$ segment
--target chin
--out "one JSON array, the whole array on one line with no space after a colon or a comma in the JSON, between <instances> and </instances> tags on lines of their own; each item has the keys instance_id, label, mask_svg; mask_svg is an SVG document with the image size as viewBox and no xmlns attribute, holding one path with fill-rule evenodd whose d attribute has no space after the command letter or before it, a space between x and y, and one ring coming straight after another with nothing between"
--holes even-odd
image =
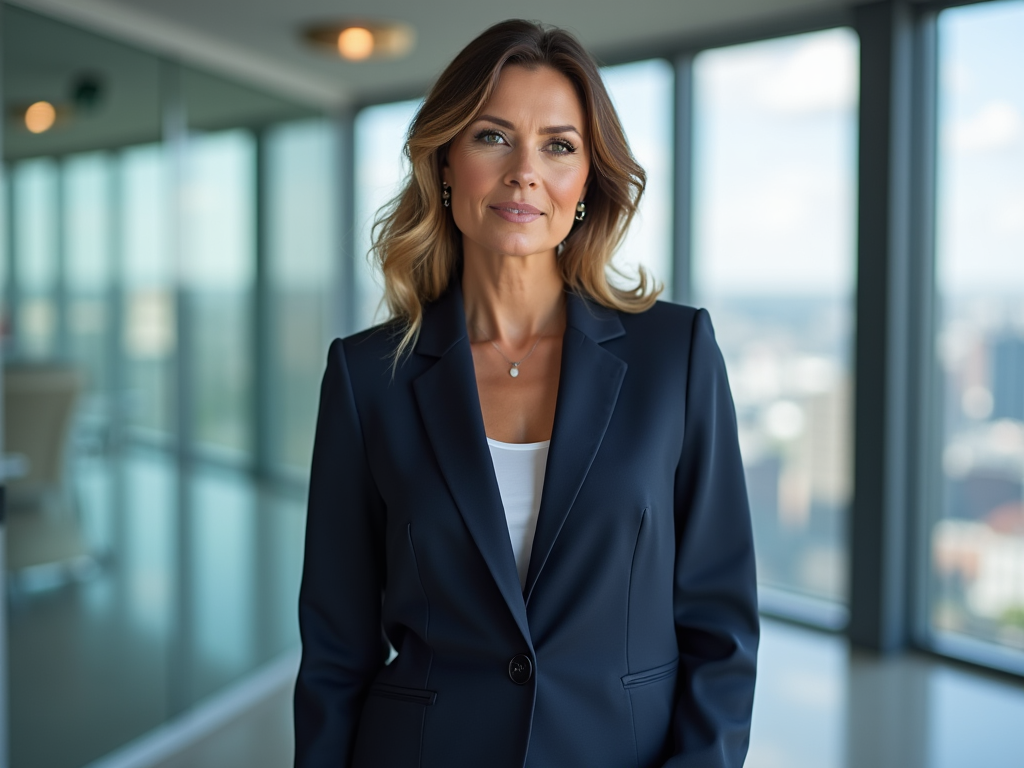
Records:
<instances>
[{"instance_id":1,"label":"chin","mask_svg":"<svg viewBox=\"0 0 1024 768\"><path fill-rule=\"evenodd\" d=\"M512 257L525 257L554 250L558 243L542 242L538 240L513 237L507 237L485 244L481 244L486 250Z\"/></svg>"}]
</instances>

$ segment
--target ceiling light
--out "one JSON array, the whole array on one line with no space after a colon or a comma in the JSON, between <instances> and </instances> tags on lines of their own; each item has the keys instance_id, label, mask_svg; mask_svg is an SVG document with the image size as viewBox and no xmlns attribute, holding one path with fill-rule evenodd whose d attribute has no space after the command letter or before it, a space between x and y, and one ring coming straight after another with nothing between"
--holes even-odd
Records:
<instances>
[{"instance_id":1,"label":"ceiling light","mask_svg":"<svg viewBox=\"0 0 1024 768\"><path fill-rule=\"evenodd\" d=\"M408 54L415 45L415 32L410 26L394 22L369 22L360 20L344 23L321 24L305 29L304 36L306 40L322 50L350 61L362 61L372 58L376 59L399 58Z\"/></svg>"},{"instance_id":2,"label":"ceiling light","mask_svg":"<svg viewBox=\"0 0 1024 768\"><path fill-rule=\"evenodd\" d=\"M344 58L355 61L366 59L374 52L374 34L364 27L349 27L340 32L337 39L337 46L339 54Z\"/></svg>"},{"instance_id":3,"label":"ceiling light","mask_svg":"<svg viewBox=\"0 0 1024 768\"><path fill-rule=\"evenodd\" d=\"M34 134L40 134L46 132L54 125L56 118L56 109L52 104L46 101L38 101L29 106L25 111L24 118L24 122L27 129Z\"/></svg>"}]
</instances>

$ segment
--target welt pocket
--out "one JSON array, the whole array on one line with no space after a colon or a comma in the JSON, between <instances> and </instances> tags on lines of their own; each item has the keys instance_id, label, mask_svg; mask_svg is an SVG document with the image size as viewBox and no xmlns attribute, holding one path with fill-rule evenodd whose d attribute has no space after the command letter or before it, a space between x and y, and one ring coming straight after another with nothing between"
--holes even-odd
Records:
<instances>
[{"instance_id":1,"label":"welt pocket","mask_svg":"<svg viewBox=\"0 0 1024 768\"><path fill-rule=\"evenodd\" d=\"M639 687L647 685L675 676L678 669L679 661L676 659L669 663L643 671L626 675L621 678L623 687L627 689Z\"/></svg>"},{"instance_id":2,"label":"welt pocket","mask_svg":"<svg viewBox=\"0 0 1024 768\"><path fill-rule=\"evenodd\" d=\"M371 686L370 694L398 700L427 705L433 705L436 699L436 691L381 683L376 683Z\"/></svg>"}]
</instances>

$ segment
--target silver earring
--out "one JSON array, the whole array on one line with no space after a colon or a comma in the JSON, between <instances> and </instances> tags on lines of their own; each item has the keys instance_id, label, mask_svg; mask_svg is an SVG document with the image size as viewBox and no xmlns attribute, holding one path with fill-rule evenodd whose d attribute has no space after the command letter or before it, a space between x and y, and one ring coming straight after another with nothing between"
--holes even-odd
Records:
<instances>
[{"instance_id":1,"label":"silver earring","mask_svg":"<svg viewBox=\"0 0 1024 768\"><path fill-rule=\"evenodd\" d=\"M576 206L576 210L575 221L582 221L584 218L586 213L585 209L586 207L584 202L580 201Z\"/></svg>"},{"instance_id":2,"label":"silver earring","mask_svg":"<svg viewBox=\"0 0 1024 768\"><path fill-rule=\"evenodd\" d=\"M446 208L450 207L451 196L450 187L445 183L443 183L442 188L442 197L443 206Z\"/></svg>"}]
</instances>

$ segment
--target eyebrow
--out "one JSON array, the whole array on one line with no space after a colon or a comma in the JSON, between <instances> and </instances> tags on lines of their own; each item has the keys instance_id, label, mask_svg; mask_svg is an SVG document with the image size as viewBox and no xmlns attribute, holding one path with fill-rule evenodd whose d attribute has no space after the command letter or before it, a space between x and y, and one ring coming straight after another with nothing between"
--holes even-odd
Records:
<instances>
[{"instance_id":1,"label":"eyebrow","mask_svg":"<svg viewBox=\"0 0 1024 768\"><path fill-rule=\"evenodd\" d=\"M582 135L576 127L570 124L565 125L547 126L539 129L539 133L547 135L560 133L573 132L582 137ZM476 121L488 121L510 130L514 130L514 124L509 121L490 115L485 114L478 117Z\"/></svg>"}]
</instances>

